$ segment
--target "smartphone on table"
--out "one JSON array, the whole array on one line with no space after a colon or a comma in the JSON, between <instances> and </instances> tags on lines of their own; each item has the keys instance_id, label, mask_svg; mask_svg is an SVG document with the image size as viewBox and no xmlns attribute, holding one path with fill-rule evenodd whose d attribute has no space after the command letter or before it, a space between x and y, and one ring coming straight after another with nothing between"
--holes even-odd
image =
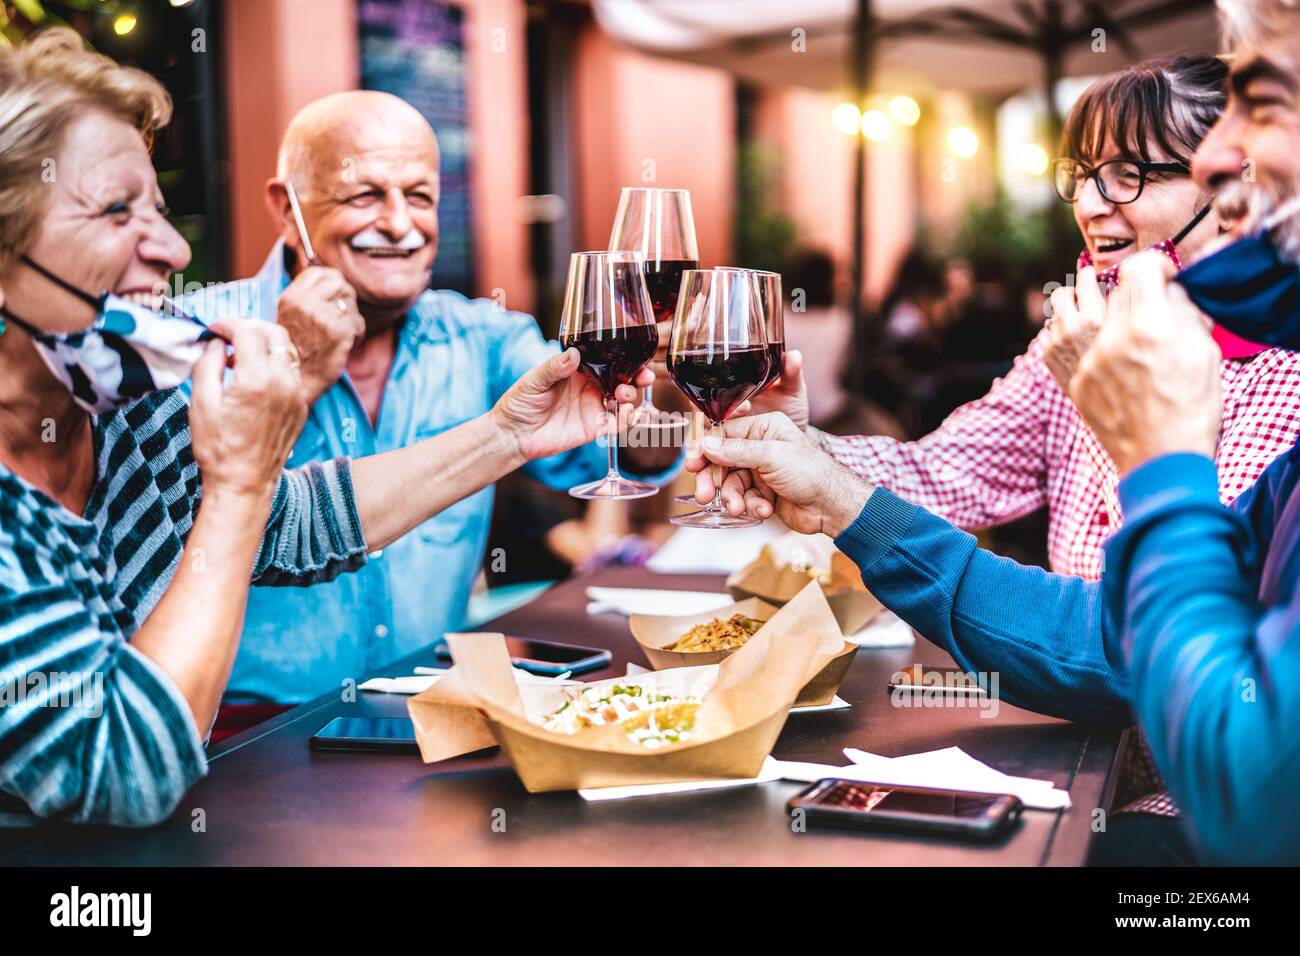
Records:
<instances>
[{"instance_id":1,"label":"smartphone on table","mask_svg":"<svg viewBox=\"0 0 1300 956\"><path fill-rule=\"evenodd\" d=\"M411 720L406 718L336 717L309 738L309 747L314 750L345 751L361 751L415 754L419 752Z\"/></svg>"},{"instance_id":2,"label":"smartphone on table","mask_svg":"<svg viewBox=\"0 0 1300 956\"><path fill-rule=\"evenodd\" d=\"M1019 818L1024 806L1018 797L1008 794L979 793L915 787L905 787L825 777L795 796L788 803L791 814L802 809L809 824L815 825L950 835L974 839L993 839L1009 831Z\"/></svg>"},{"instance_id":3,"label":"smartphone on table","mask_svg":"<svg viewBox=\"0 0 1300 956\"><path fill-rule=\"evenodd\" d=\"M529 672L545 676L552 676L564 673L578 674L600 669L609 665L612 660L612 652L602 649L535 639L507 636L506 640L508 652L514 665ZM451 662L450 650L444 643L435 650L439 660Z\"/></svg>"},{"instance_id":4,"label":"smartphone on table","mask_svg":"<svg viewBox=\"0 0 1300 956\"><path fill-rule=\"evenodd\" d=\"M888 686L891 691L912 692L925 692L967 697L988 697L987 691L972 674L954 667L949 668L929 667L919 664L913 664L898 671L891 676Z\"/></svg>"}]
</instances>

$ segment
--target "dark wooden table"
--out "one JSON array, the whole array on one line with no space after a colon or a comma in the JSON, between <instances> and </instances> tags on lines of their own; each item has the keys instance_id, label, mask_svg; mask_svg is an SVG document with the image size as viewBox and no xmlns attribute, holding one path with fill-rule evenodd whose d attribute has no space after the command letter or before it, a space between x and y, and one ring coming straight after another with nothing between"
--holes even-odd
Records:
<instances>
[{"instance_id":1,"label":"dark wooden table","mask_svg":"<svg viewBox=\"0 0 1300 956\"><path fill-rule=\"evenodd\" d=\"M330 693L213 748L209 774L194 787L170 821L153 829L129 831L50 824L29 831L0 833L0 863L11 865L422 865L659 864L810 865L1080 865L1087 859L1093 809L1104 805L1119 738L1003 705L995 718L980 717L976 708L893 709L886 686L891 673L911 662L951 666L948 656L920 640L912 649L861 650L841 690L851 710L791 716L773 752L779 758L843 765L846 745L891 756L956 746L1010 774L1046 778L1071 792L1073 807L1065 812L1027 811L1015 832L990 847L931 838L817 830L793 834L783 805L803 784L776 782L742 788L588 804L574 793L528 794L497 749L428 766L412 755L310 752L307 738L336 715L405 716L407 697L360 692L351 704ZM634 569L614 569L563 584L484 629L609 647L615 666L591 679L622 674L629 660L644 663L622 617L586 615L585 587L592 584L720 591L720 576L660 576ZM382 675L409 674L416 664L436 664L427 650L394 663Z\"/></svg>"}]
</instances>

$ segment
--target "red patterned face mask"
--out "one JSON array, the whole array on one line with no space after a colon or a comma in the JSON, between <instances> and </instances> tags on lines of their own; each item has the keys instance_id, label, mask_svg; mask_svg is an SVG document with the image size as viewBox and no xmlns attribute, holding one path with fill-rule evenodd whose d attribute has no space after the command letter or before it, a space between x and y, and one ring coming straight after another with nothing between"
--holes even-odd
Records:
<instances>
[{"instance_id":1,"label":"red patterned face mask","mask_svg":"<svg viewBox=\"0 0 1300 956\"><path fill-rule=\"evenodd\" d=\"M1262 352L1268 347L1244 339L1215 324L1212 330L1212 336L1218 345L1225 359L1247 358ZM1182 271L1183 265L1175 247L1201 220L1210 209L1208 205L1176 236L1161 241L1152 246L1151 250L1160 252L1170 259L1176 270ZM1118 285L1120 265L1116 265L1097 272L1097 279L1104 296L1108 295ZM1078 256L1077 270L1094 266L1093 259L1086 247Z\"/></svg>"},{"instance_id":2,"label":"red patterned face mask","mask_svg":"<svg viewBox=\"0 0 1300 956\"><path fill-rule=\"evenodd\" d=\"M1119 264L1098 271L1096 277L1104 296L1108 296L1119 283ZM1171 260L1176 270L1182 270L1182 264L1173 239L1169 238L1153 245L1150 250L1162 253ZM1089 250L1086 248L1080 252L1077 262L1077 271L1095 266Z\"/></svg>"}]
</instances>

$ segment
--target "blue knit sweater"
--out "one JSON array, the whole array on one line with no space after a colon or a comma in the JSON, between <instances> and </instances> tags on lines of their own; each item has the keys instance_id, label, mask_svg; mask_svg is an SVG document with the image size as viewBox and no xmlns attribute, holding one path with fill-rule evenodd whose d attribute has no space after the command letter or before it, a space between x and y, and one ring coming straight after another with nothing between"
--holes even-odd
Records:
<instances>
[{"instance_id":1,"label":"blue knit sweater","mask_svg":"<svg viewBox=\"0 0 1300 956\"><path fill-rule=\"evenodd\" d=\"M1295 810L1300 783L1300 611L1295 585L1300 567L1300 495L1292 495L1300 472L1300 451L1294 448L1271 465L1255 485L1228 508L1219 503L1214 462L1192 454L1171 455L1149 462L1123 479L1118 490L1127 523L1106 546L1106 567L1100 585L1023 566L978 549L974 537L878 488L854 523L837 538L836 544L859 564L865 583L880 600L969 671L998 672L1002 698L1013 704L1066 719L1114 725L1139 724L1145 732L1162 775L1182 810L1193 844L1208 862L1274 864L1300 862L1300 816Z\"/></svg>"}]
</instances>

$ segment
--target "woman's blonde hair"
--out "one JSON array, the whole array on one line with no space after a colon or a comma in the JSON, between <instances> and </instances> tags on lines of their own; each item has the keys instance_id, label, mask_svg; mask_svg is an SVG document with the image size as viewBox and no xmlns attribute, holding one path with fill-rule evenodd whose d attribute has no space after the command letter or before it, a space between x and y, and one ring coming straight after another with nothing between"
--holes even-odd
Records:
<instances>
[{"instance_id":1,"label":"woman's blonde hair","mask_svg":"<svg viewBox=\"0 0 1300 956\"><path fill-rule=\"evenodd\" d=\"M0 47L0 273L29 245L47 200L53 160L69 122L87 110L98 109L131 123L149 143L154 133L169 122L172 110L171 98L157 80L140 70L119 65L107 57L88 50L79 35L68 28L54 28L42 32L19 48Z\"/></svg>"}]
</instances>

